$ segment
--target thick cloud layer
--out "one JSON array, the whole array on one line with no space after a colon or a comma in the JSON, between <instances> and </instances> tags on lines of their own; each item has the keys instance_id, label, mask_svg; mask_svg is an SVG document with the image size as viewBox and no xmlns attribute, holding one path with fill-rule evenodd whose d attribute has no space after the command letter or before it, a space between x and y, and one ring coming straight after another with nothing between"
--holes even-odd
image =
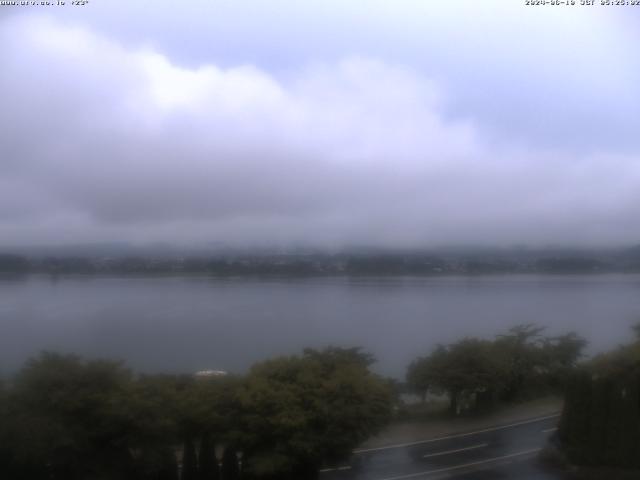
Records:
<instances>
[{"instance_id":1,"label":"thick cloud layer","mask_svg":"<svg viewBox=\"0 0 640 480\"><path fill-rule=\"evenodd\" d=\"M6 46L19 39L19 47L0 51L0 245L104 241L233 242L247 245L286 244L419 246L447 243L565 243L596 244L637 242L640 236L640 159L634 149L580 149L543 144L534 149L531 143L498 136L473 117L450 107L456 99L447 83L407 64L358 55L322 62L311 59L280 75L250 64L182 66L152 47L131 46L77 25L32 15L7 18L0 23L0 41Z\"/></svg>"}]
</instances>

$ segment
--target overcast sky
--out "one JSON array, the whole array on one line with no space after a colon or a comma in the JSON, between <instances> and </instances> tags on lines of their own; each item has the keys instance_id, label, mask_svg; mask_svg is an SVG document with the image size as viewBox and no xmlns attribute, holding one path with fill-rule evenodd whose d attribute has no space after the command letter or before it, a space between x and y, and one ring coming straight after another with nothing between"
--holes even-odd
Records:
<instances>
[{"instance_id":1,"label":"overcast sky","mask_svg":"<svg viewBox=\"0 0 640 480\"><path fill-rule=\"evenodd\" d=\"M187 2L92 0L86 7L0 6L0 233L0 246L110 242L203 244L344 246L356 244L408 247L451 244L612 245L640 243L640 7L526 7L524 1L294 0L247 1L195 0Z\"/></svg>"}]
</instances>

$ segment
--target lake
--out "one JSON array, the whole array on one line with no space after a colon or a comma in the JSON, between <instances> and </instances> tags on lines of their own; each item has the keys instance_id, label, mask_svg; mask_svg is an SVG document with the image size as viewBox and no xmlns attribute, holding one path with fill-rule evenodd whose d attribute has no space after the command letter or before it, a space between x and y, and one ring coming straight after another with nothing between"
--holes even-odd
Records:
<instances>
[{"instance_id":1,"label":"lake","mask_svg":"<svg viewBox=\"0 0 640 480\"><path fill-rule=\"evenodd\" d=\"M54 277L33 275L20 278L0 278L0 373L11 373L27 358L43 349L120 359L138 371L192 372L203 369L221 369L241 373L256 361L275 355L294 353L304 348L331 345L362 346L377 357L376 371L401 378L409 361L427 353L438 343L452 342L466 335L493 336L518 323L532 322L547 326L549 335L574 330L589 339L591 353L612 347L631 338L629 326L640 320L640 275L551 276L547 275L452 277L409 277L355 278L341 277L278 279L183 277L117 277L83 276Z\"/></svg>"}]
</instances>

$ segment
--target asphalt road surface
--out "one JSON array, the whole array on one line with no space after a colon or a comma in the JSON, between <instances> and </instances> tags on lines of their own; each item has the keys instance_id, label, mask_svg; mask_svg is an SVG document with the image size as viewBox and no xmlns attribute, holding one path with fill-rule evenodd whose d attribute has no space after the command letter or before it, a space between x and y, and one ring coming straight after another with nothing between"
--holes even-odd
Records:
<instances>
[{"instance_id":1,"label":"asphalt road surface","mask_svg":"<svg viewBox=\"0 0 640 480\"><path fill-rule=\"evenodd\" d=\"M527 480L557 480L563 478L559 473L547 470L536 459L539 452L544 447L555 430L560 415L551 415L505 425L497 426L462 434L458 434L422 441L354 451L350 464L340 465L335 468L323 470L320 475L320 480L412 480L444 478L454 478L462 480L500 480L504 479Z\"/></svg>"}]
</instances>

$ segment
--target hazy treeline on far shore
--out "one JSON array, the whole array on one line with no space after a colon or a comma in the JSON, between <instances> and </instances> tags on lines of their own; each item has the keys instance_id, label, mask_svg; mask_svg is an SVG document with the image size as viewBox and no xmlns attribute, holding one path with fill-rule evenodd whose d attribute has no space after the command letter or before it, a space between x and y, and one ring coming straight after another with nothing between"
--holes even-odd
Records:
<instances>
[{"instance_id":1,"label":"hazy treeline on far shore","mask_svg":"<svg viewBox=\"0 0 640 480\"><path fill-rule=\"evenodd\" d=\"M431 275L446 274L523 273L581 273L640 272L640 246L614 249L556 249L498 248L411 250L356 249L333 253L316 250L285 251L265 250L257 251L231 250L227 251L159 250L140 248L100 249L88 247L72 254L68 249L37 249L26 252L0 252L0 273L90 274L94 273L117 274L159 274L186 273L216 275Z\"/></svg>"}]
</instances>

